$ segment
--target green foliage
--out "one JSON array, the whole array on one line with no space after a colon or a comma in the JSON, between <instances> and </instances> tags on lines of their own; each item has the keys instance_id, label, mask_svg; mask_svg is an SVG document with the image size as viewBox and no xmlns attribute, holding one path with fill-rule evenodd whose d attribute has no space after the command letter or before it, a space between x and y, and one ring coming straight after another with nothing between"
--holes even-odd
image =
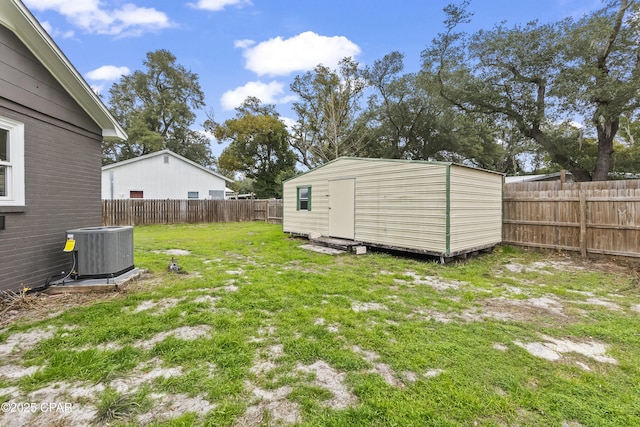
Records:
<instances>
[{"instance_id":1,"label":"green foliage","mask_svg":"<svg viewBox=\"0 0 640 427\"><path fill-rule=\"evenodd\" d=\"M618 134L620 141L615 144L614 151L612 169L614 176L623 178L627 173L640 174L640 121L631 119L627 117L621 117L620 130Z\"/></svg>"},{"instance_id":2,"label":"green foliage","mask_svg":"<svg viewBox=\"0 0 640 427\"><path fill-rule=\"evenodd\" d=\"M569 19L547 24L532 22L526 25L507 28L504 24L469 35L454 32L470 18L464 11L466 5L447 8L446 29L422 55L425 70L437 76L442 96L462 111L498 117L520 133L522 137L533 140L549 157L551 161L571 171L577 180L606 180L610 169L614 139L618 129L621 115L638 109L638 88L640 84L640 48L637 37L640 21L633 18L638 11L638 3L622 0L613 2L577 21ZM594 153L579 132L567 132L568 123L581 115L587 119L586 133L594 136L597 149Z\"/></svg>"},{"instance_id":3,"label":"green foliage","mask_svg":"<svg viewBox=\"0 0 640 427\"><path fill-rule=\"evenodd\" d=\"M301 99L292 105L298 117L291 136L291 144L299 162L309 168L317 166L342 156L358 156L364 148L364 128L357 119L361 107L360 102L366 85L356 62L351 58L345 58L340 61L337 71L320 64L312 71L296 77L289 88Z\"/></svg>"},{"instance_id":4,"label":"green foliage","mask_svg":"<svg viewBox=\"0 0 640 427\"><path fill-rule=\"evenodd\" d=\"M103 164L124 160L164 149L168 149L206 167L213 163L208 140L201 134L190 129L196 118L194 111L204 106L204 96L198 80L198 76L177 63L174 55L164 49L148 53L144 62L145 71L135 71L130 75L124 76L110 88L110 109L114 116L123 126L129 137L128 141L107 143L103 147Z\"/></svg>"},{"instance_id":5,"label":"green foliage","mask_svg":"<svg viewBox=\"0 0 640 427\"><path fill-rule=\"evenodd\" d=\"M294 175L295 168L295 158L289 147L289 135L285 125L280 119L273 106L261 105L257 98L248 98L237 110L236 117L219 124L209 120L205 123L205 127L212 131L219 143L228 142L229 144L223 151L218 160L219 167L224 170L242 172L244 176L253 180L253 190L258 198L282 197L282 181Z\"/></svg>"},{"instance_id":6,"label":"green foliage","mask_svg":"<svg viewBox=\"0 0 640 427\"><path fill-rule=\"evenodd\" d=\"M141 409L141 404L144 400L139 396L128 394L120 394L110 388L102 393L99 397L100 401L97 405L97 411L93 421L97 424L107 424L124 420L132 417Z\"/></svg>"}]
</instances>

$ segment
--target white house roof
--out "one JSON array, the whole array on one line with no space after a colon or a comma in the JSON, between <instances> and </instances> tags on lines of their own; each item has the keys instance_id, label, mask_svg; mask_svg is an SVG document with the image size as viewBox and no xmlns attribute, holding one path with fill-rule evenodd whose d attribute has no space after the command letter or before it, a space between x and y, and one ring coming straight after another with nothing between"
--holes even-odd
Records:
<instances>
[{"instance_id":1,"label":"white house roof","mask_svg":"<svg viewBox=\"0 0 640 427\"><path fill-rule=\"evenodd\" d=\"M129 137L111 114L107 108L37 20L20 0L0 0L0 24L13 32L91 118L102 130L102 135L105 140L125 140Z\"/></svg>"},{"instance_id":2,"label":"white house roof","mask_svg":"<svg viewBox=\"0 0 640 427\"><path fill-rule=\"evenodd\" d=\"M505 183L526 182L530 182L550 180L556 179L560 180L561 172L553 172L555 173L544 174L530 175L508 176L505 177ZM571 173L565 172L566 176L569 177L571 176Z\"/></svg>"},{"instance_id":3,"label":"white house roof","mask_svg":"<svg viewBox=\"0 0 640 427\"><path fill-rule=\"evenodd\" d=\"M163 155L168 155L178 159L187 163L203 171L228 182L233 182L233 180L222 175L217 173L214 171L196 163L167 149L155 152L138 157L118 162L108 165L102 167L102 170L105 171L109 170L116 169L122 166L127 165L138 162L155 157Z\"/></svg>"}]
</instances>

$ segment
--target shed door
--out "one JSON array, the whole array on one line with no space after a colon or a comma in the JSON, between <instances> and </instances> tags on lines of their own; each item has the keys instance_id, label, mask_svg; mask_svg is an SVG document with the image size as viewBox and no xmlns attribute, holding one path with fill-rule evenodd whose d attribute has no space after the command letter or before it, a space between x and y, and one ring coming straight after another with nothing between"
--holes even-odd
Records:
<instances>
[{"instance_id":1,"label":"shed door","mask_svg":"<svg viewBox=\"0 0 640 427\"><path fill-rule=\"evenodd\" d=\"M355 179L341 179L329 181L329 235L333 237L349 239L354 239L355 221Z\"/></svg>"}]
</instances>

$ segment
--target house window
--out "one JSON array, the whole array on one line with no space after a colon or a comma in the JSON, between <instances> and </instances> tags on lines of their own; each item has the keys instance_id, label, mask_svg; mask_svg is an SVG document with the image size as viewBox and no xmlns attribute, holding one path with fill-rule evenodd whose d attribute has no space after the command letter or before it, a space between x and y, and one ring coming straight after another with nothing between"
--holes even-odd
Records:
<instances>
[{"instance_id":1,"label":"house window","mask_svg":"<svg viewBox=\"0 0 640 427\"><path fill-rule=\"evenodd\" d=\"M302 210L311 211L311 186L307 186L303 187L297 187L297 210Z\"/></svg>"},{"instance_id":2,"label":"house window","mask_svg":"<svg viewBox=\"0 0 640 427\"><path fill-rule=\"evenodd\" d=\"M143 191L130 191L130 198L133 199L143 199Z\"/></svg>"},{"instance_id":3,"label":"house window","mask_svg":"<svg viewBox=\"0 0 640 427\"><path fill-rule=\"evenodd\" d=\"M224 190L209 190L209 195L210 199L215 200L223 200L225 195L225 194Z\"/></svg>"},{"instance_id":4,"label":"house window","mask_svg":"<svg viewBox=\"0 0 640 427\"><path fill-rule=\"evenodd\" d=\"M164 164L168 164L169 162L169 157L168 155L164 155Z\"/></svg>"},{"instance_id":5,"label":"house window","mask_svg":"<svg viewBox=\"0 0 640 427\"><path fill-rule=\"evenodd\" d=\"M188 194L188 199L198 199L199 197L199 192L195 191L189 191Z\"/></svg>"},{"instance_id":6,"label":"house window","mask_svg":"<svg viewBox=\"0 0 640 427\"><path fill-rule=\"evenodd\" d=\"M25 206L25 201L24 154L24 124L6 118L0 117L0 206Z\"/></svg>"}]
</instances>

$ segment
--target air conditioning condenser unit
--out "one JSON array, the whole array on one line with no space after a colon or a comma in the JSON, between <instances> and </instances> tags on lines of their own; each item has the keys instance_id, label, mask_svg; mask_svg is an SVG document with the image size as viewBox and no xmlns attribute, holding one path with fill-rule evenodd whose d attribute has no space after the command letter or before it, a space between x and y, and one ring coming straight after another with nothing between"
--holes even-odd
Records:
<instances>
[{"instance_id":1,"label":"air conditioning condenser unit","mask_svg":"<svg viewBox=\"0 0 640 427\"><path fill-rule=\"evenodd\" d=\"M133 226L102 226L98 227L80 228L67 231L67 240L75 240L74 254L76 263L77 278L100 278L115 277L134 268L133 241Z\"/></svg>"}]
</instances>

